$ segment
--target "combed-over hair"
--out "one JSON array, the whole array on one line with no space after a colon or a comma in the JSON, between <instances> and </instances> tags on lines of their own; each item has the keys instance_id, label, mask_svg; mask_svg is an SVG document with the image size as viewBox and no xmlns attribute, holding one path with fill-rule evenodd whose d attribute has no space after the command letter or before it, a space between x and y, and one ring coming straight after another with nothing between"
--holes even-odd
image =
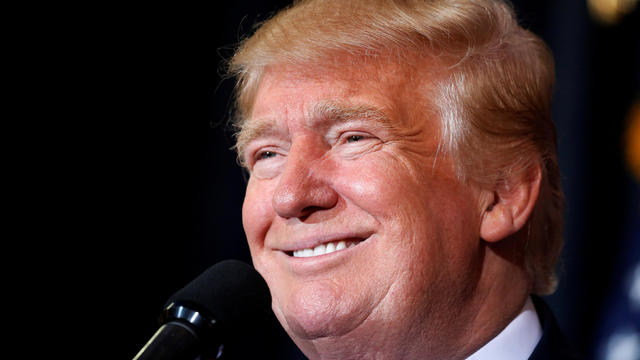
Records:
<instances>
[{"instance_id":1,"label":"combed-over hair","mask_svg":"<svg viewBox=\"0 0 640 360\"><path fill-rule=\"evenodd\" d=\"M533 292L541 295L553 292L557 282L555 268L562 246L563 193L561 189L555 129L551 119L551 98L554 82L554 64L552 54L540 38L519 26L512 7L503 1L485 0L300 0L260 25L254 35L243 41L229 64L229 73L237 78L236 100L237 116L236 124L240 127L251 111L259 84L266 68L275 65L304 65L321 67L339 57L391 59L401 64L404 60L429 57L437 59L446 69L444 78L436 84L434 104L441 120L441 137L439 151L452 157L460 180L495 186L506 178L530 176L532 168L539 165L542 171L539 198L524 231L525 266L533 282Z\"/></svg>"}]
</instances>

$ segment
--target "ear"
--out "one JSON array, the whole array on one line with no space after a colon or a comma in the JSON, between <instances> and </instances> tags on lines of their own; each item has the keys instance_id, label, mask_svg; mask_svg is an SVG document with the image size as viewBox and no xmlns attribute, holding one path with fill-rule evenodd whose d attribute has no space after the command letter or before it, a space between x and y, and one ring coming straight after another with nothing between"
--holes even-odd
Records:
<instances>
[{"instance_id":1,"label":"ear","mask_svg":"<svg viewBox=\"0 0 640 360\"><path fill-rule=\"evenodd\" d=\"M480 230L480 237L487 242L496 242L506 238L519 230L525 225L531 214L535 206L540 189L541 175L540 165L536 164L530 168L524 175L513 176L502 183L497 185L493 191L487 191L485 198L489 204L484 210Z\"/></svg>"}]
</instances>

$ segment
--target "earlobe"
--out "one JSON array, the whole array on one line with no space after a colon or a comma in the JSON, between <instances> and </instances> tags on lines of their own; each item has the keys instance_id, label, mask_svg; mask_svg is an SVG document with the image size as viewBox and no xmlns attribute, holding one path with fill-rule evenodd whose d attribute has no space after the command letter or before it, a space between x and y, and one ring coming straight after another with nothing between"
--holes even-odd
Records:
<instances>
[{"instance_id":1,"label":"earlobe","mask_svg":"<svg viewBox=\"0 0 640 360\"><path fill-rule=\"evenodd\" d=\"M515 178L508 179L501 185L496 187L493 192L493 201L485 209L482 218L480 230L480 237L487 242L496 242L506 238L520 230L526 223L534 209L539 194L541 178L541 170L539 165L535 165L528 171L526 175Z\"/></svg>"}]
</instances>

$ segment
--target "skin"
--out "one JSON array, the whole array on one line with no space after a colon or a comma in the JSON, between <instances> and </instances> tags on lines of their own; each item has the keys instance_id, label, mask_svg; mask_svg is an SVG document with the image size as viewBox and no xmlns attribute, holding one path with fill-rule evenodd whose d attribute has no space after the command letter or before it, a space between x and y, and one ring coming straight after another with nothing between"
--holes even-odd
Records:
<instances>
[{"instance_id":1,"label":"skin","mask_svg":"<svg viewBox=\"0 0 640 360\"><path fill-rule=\"evenodd\" d=\"M265 72L250 116L240 137L242 155L250 173L243 209L243 222L255 267L267 281L272 295L274 312L290 336L310 359L464 359L498 333L518 313L528 294L529 283L513 241L500 241L519 230L535 202L536 186L513 186L508 194L459 182L454 175L452 160L437 151L440 135L438 114L424 97L438 78L438 72L417 73L391 63L336 67L331 70L272 66ZM357 240L355 247L311 258L293 258L291 252L335 240ZM329 107L338 111L318 111ZM431 79L419 82L407 79Z\"/></svg>"}]
</instances>

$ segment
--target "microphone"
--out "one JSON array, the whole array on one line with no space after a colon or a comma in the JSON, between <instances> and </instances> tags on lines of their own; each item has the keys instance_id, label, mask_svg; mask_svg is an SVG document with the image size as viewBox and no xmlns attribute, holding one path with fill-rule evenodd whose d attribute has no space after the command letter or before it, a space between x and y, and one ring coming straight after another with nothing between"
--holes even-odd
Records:
<instances>
[{"instance_id":1,"label":"microphone","mask_svg":"<svg viewBox=\"0 0 640 360\"><path fill-rule=\"evenodd\" d=\"M134 360L194 360L199 356L216 358L220 356L224 344L235 337L243 336L248 327L255 328L267 322L271 313L271 297L266 283L253 267L238 260L226 260L212 266L172 296L167 302L161 318L161 326L147 343L134 358Z\"/></svg>"}]
</instances>

